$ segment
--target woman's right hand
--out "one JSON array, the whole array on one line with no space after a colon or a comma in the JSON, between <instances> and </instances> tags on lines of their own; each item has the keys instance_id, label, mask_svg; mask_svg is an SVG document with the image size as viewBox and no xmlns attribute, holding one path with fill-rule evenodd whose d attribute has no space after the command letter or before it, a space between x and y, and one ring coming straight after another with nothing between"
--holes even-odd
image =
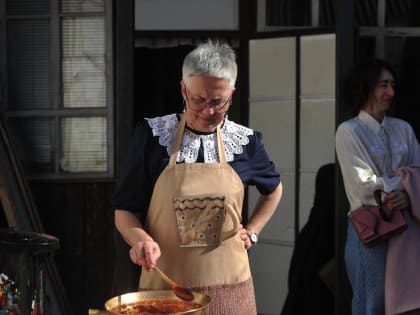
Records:
<instances>
[{"instance_id":1,"label":"woman's right hand","mask_svg":"<svg viewBox=\"0 0 420 315\"><path fill-rule=\"evenodd\" d=\"M398 191L393 191L389 193L386 197L384 201L384 203L392 209L401 210L405 209L410 207L410 201L408 196L406 192L402 190L396 190Z\"/></svg>"},{"instance_id":2,"label":"woman's right hand","mask_svg":"<svg viewBox=\"0 0 420 315\"><path fill-rule=\"evenodd\" d=\"M141 266L149 272L155 265L161 254L160 248L157 242L153 241L140 241L135 244L130 250L130 257L133 263L137 264Z\"/></svg>"}]
</instances>

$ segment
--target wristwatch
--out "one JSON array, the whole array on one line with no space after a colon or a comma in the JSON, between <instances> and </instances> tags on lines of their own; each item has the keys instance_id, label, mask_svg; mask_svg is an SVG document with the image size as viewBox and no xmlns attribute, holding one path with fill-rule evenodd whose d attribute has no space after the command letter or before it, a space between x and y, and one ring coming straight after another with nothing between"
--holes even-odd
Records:
<instances>
[{"instance_id":1,"label":"wristwatch","mask_svg":"<svg viewBox=\"0 0 420 315\"><path fill-rule=\"evenodd\" d=\"M250 238L251 243L255 245L258 241L258 237L257 233L250 231L248 231L248 235Z\"/></svg>"}]
</instances>

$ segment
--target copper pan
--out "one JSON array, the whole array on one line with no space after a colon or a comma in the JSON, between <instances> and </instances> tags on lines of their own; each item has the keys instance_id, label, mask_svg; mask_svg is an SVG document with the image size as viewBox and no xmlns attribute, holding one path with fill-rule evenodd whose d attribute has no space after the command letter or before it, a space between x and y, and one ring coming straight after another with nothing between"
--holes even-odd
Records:
<instances>
[{"instance_id":1,"label":"copper pan","mask_svg":"<svg viewBox=\"0 0 420 315\"><path fill-rule=\"evenodd\" d=\"M125 304L136 303L152 299L173 299L180 300L175 295L172 290L152 290L148 291L141 291L128 293L114 297L110 299L105 302L105 309L112 314L117 315L123 315L120 313L116 313L111 310L115 308L120 305ZM194 296L193 302L202 306L183 312L178 313L174 313L171 315L190 314L199 315L204 314L204 310L207 308L210 303L211 299L209 296L196 292L192 292Z\"/></svg>"}]
</instances>

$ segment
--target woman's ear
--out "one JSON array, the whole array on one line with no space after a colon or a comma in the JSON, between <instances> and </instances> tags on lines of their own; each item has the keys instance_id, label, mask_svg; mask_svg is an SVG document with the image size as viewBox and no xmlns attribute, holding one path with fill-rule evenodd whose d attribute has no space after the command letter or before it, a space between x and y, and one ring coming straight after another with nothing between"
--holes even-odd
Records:
<instances>
[{"instance_id":1,"label":"woman's ear","mask_svg":"<svg viewBox=\"0 0 420 315\"><path fill-rule=\"evenodd\" d=\"M181 89L181 93L184 101L185 102L187 97L186 94L186 87L184 82L183 81L182 79L180 82Z\"/></svg>"}]
</instances>

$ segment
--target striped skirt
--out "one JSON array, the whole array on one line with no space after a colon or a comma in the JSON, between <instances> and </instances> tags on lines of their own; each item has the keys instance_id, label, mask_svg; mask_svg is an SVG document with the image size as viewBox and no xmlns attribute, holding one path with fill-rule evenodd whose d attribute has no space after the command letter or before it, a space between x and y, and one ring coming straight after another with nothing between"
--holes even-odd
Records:
<instances>
[{"instance_id":1,"label":"striped skirt","mask_svg":"<svg viewBox=\"0 0 420 315\"><path fill-rule=\"evenodd\" d=\"M194 291L211 296L211 302L208 308L204 314L207 315L257 315L255 297L253 283L252 279L235 284L215 286L191 288Z\"/></svg>"},{"instance_id":2,"label":"striped skirt","mask_svg":"<svg viewBox=\"0 0 420 315\"><path fill-rule=\"evenodd\" d=\"M348 277L353 291L352 306L352 315L385 315L385 301L384 297L385 279L385 271L387 244L385 241L378 244L373 247L367 248L360 241L358 236L349 218L346 243L345 248L345 261Z\"/></svg>"}]
</instances>

